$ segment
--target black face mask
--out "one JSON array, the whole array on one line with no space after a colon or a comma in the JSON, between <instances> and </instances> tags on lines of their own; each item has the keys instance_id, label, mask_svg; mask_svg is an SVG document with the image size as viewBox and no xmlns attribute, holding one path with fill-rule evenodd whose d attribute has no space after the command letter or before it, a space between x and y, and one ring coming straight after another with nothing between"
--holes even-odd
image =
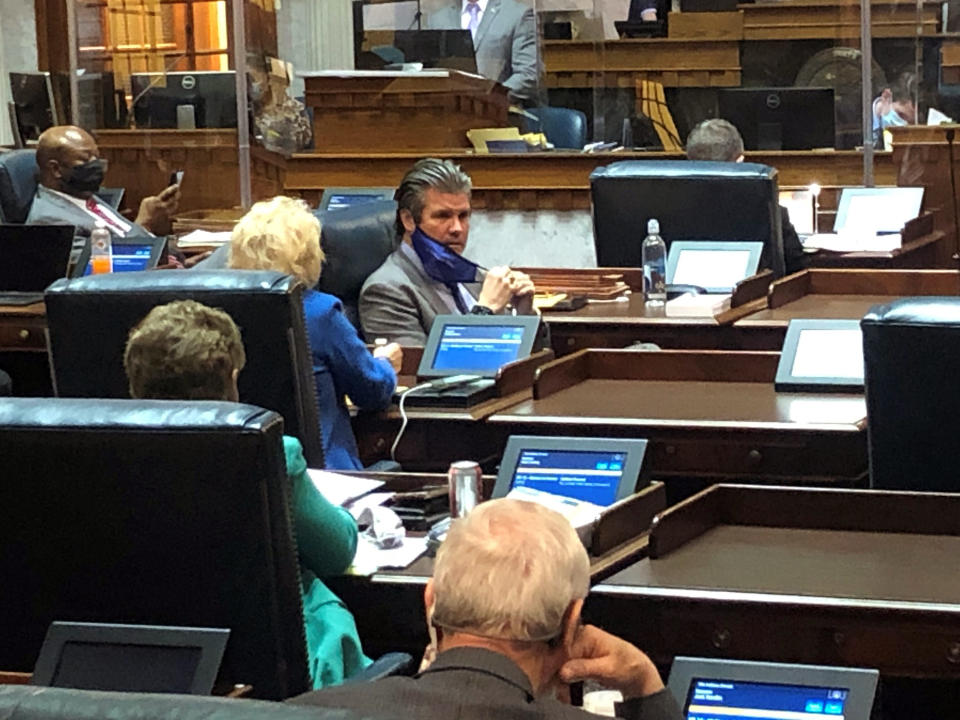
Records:
<instances>
[{"instance_id":1,"label":"black face mask","mask_svg":"<svg viewBox=\"0 0 960 720\"><path fill-rule=\"evenodd\" d=\"M101 187L104 178L106 169L106 160L95 158L82 164L73 166L70 170L69 175L62 180L65 192L72 195L95 192Z\"/></svg>"}]
</instances>

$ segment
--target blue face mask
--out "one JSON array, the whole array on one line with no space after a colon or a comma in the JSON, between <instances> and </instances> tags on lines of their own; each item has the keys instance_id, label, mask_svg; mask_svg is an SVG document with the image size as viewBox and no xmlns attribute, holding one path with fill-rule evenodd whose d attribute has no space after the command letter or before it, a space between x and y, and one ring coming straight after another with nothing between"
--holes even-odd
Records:
<instances>
[{"instance_id":1,"label":"blue face mask","mask_svg":"<svg viewBox=\"0 0 960 720\"><path fill-rule=\"evenodd\" d=\"M422 264L427 275L433 279L446 284L476 282L478 266L425 234L418 226L411 234L412 245Z\"/></svg>"},{"instance_id":2,"label":"blue face mask","mask_svg":"<svg viewBox=\"0 0 960 720\"><path fill-rule=\"evenodd\" d=\"M906 120L895 110L891 108L891 110L880 118L881 127L900 126L904 126L908 124Z\"/></svg>"}]
</instances>

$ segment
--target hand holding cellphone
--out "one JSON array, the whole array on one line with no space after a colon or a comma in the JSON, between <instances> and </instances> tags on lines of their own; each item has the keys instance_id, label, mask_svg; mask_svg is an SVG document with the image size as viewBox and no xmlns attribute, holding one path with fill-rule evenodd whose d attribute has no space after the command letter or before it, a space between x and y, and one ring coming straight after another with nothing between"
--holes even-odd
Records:
<instances>
[{"instance_id":1,"label":"hand holding cellphone","mask_svg":"<svg viewBox=\"0 0 960 720\"><path fill-rule=\"evenodd\" d=\"M168 185L180 185L184 174L184 170L178 170L171 173L169 179Z\"/></svg>"}]
</instances>

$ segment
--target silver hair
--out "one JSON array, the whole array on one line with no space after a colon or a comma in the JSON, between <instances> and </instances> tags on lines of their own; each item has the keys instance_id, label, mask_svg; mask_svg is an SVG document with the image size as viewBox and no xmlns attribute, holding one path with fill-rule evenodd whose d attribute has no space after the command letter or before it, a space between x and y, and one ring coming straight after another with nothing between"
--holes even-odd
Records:
<instances>
[{"instance_id":1,"label":"silver hair","mask_svg":"<svg viewBox=\"0 0 960 720\"><path fill-rule=\"evenodd\" d=\"M686 153L689 160L705 160L729 162L735 162L744 152L743 140L737 128L729 121L717 118L713 118L702 121L688 135L686 146Z\"/></svg>"},{"instance_id":2,"label":"silver hair","mask_svg":"<svg viewBox=\"0 0 960 720\"><path fill-rule=\"evenodd\" d=\"M405 231L400 214L402 210L409 210L415 222L419 223L425 206L424 193L431 188L444 193L471 195L472 186L471 179L459 166L449 160L432 158L418 160L405 175L395 193L394 198L397 202L396 230L398 238L402 237Z\"/></svg>"},{"instance_id":3,"label":"silver hair","mask_svg":"<svg viewBox=\"0 0 960 720\"><path fill-rule=\"evenodd\" d=\"M433 621L438 627L498 639L520 641L547 641L561 636L565 612L574 600L585 598L589 589L589 562L586 551L568 520L557 513L537 504L505 498L482 503L466 517L455 521L437 555L433 578L435 600Z\"/></svg>"}]
</instances>

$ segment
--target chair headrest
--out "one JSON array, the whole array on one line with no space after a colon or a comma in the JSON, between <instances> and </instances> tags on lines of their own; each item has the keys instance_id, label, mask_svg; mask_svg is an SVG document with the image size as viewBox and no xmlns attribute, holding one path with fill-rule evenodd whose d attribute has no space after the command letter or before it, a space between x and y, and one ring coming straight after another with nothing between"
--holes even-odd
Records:
<instances>
[{"instance_id":1,"label":"chair headrest","mask_svg":"<svg viewBox=\"0 0 960 720\"><path fill-rule=\"evenodd\" d=\"M0 154L0 221L11 223L24 223L27 217L37 189L37 176L36 151L32 149L23 149Z\"/></svg>"},{"instance_id":2,"label":"chair headrest","mask_svg":"<svg viewBox=\"0 0 960 720\"><path fill-rule=\"evenodd\" d=\"M923 296L903 298L885 304L873 306L861 321L862 326L877 325L904 325L917 326L960 327L960 297Z\"/></svg>"},{"instance_id":3,"label":"chair headrest","mask_svg":"<svg viewBox=\"0 0 960 720\"><path fill-rule=\"evenodd\" d=\"M145 271L92 275L74 279L61 279L47 288L46 293L54 295L73 293L129 293L132 289L147 293L161 293L168 292L185 297L192 291L212 292L216 291L244 293L252 291L288 294L298 282L295 278L276 271L246 270L192 270Z\"/></svg>"},{"instance_id":4,"label":"chair headrest","mask_svg":"<svg viewBox=\"0 0 960 720\"><path fill-rule=\"evenodd\" d=\"M708 179L715 178L753 180L774 180L777 176L777 170L769 166L755 163L748 163L678 160L668 160L634 161L617 162L595 169L590 176L591 183L601 179L628 179L640 177L659 177L673 179Z\"/></svg>"},{"instance_id":5,"label":"chair headrest","mask_svg":"<svg viewBox=\"0 0 960 720\"><path fill-rule=\"evenodd\" d=\"M395 220L397 204L392 200L377 200L351 207L323 213L320 219L322 224L321 242L326 258L317 289L336 296L346 303L355 303L366 278L379 267L396 246Z\"/></svg>"},{"instance_id":6,"label":"chair headrest","mask_svg":"<svg viewBox=\"0 0 960 720\"><path fill-rule=\"evenodd\" d=\"M206 401L92 399L79 398L8 398L0 402L0 427L30 429L45 428L75 429L93 433L119 428L165 432L199 430L209 433L223 430L259 432L272 423L282 421L277 413L255 406L241 403Z\"/></svg>"},{"instance_id":7,"label":"chair headrest","mask_svg":"<svg viewBox=\"0 0 960 720\"><path fill-rule=\"evenodd\" d=\"M340 709L328 709L249 699L241 700L226 698L169 694L94 691L60 688L42 688L30 685L0 686L0 714L4 717L45 718L49 720L74 720L79 718L110 717L117 720L354 720L360 715Z\"/></svg>"}]
</instances>

